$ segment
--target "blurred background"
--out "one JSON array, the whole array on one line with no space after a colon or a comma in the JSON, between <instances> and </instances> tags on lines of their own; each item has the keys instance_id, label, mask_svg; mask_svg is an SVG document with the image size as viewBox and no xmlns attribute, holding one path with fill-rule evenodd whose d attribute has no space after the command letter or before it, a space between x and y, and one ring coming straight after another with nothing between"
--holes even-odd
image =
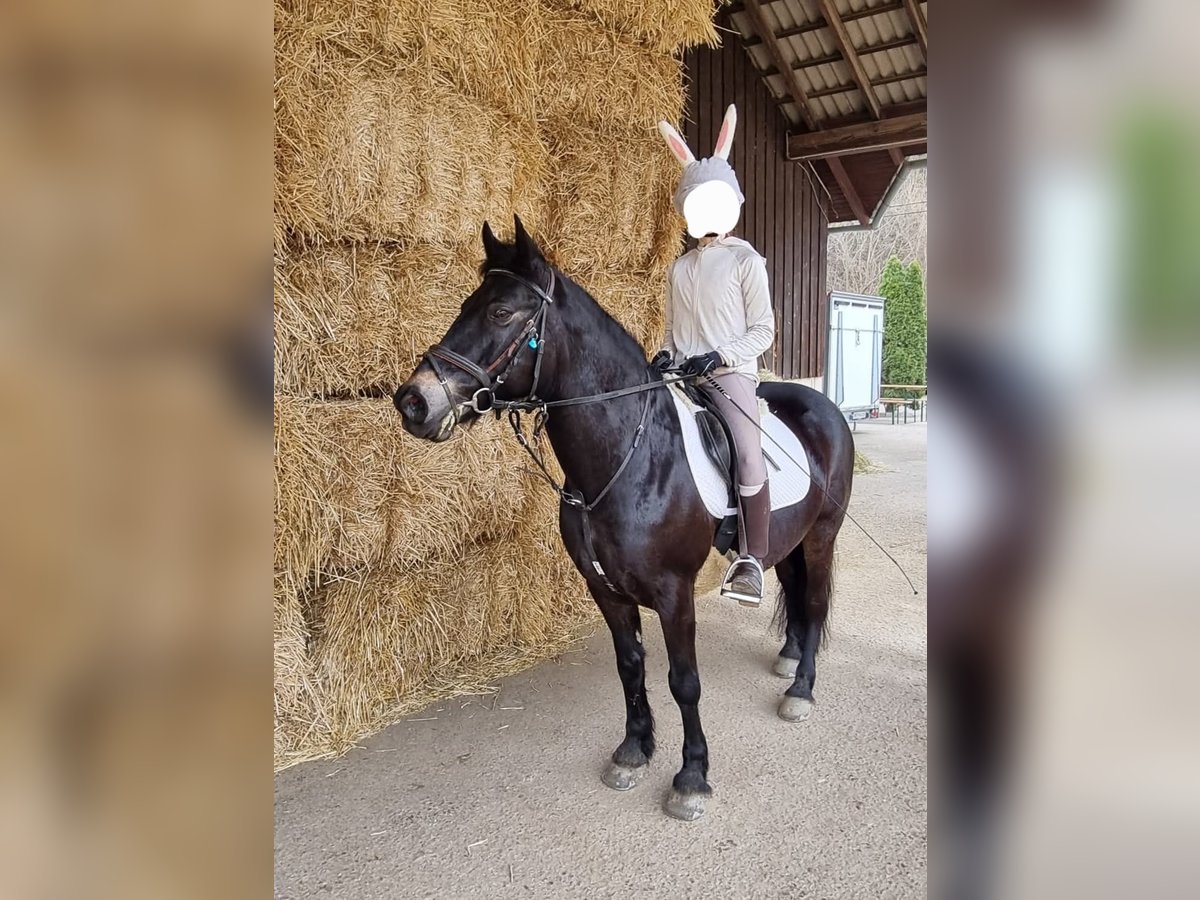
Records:
<instances>
[{"instance_id":1,"label":"blurred background","mask_svg":"<svg viewBox=\"0 0 1200 900\"><path fill-rule=\"evenodd\" d=\"M1197 52L1200 6L1181 0L1079 2L961 3L939 7L930 26L941 33L934 67L929 168L929 381L947 409L930 426L929 479L931 750L930 841L934 888L944 896L1056 897L1184 894L1196 881L1200 813L1200 706L1188 696L1188 660L1200 620L1190 549L1200 534L1200 360L1200 114Z\"/></svg>"},{"instance_id":2,"label":"blurred background","mask_svg":"<svg viewBox=\"0 0 1200 900\"><path fill-rule=\"evenodd\" d=\"M6 897L100 897L267 896L271 888L271 428L272 74L270 5L227 2L85 4L15 0L0 15L0 404L2 419L0 645L0 893Z\"/></svg>"},{"instance_id":3,"label":"blurred background","mask_svg":"<svg viewBox=\"0 0 1200 900\"><path fill-rule=\"evenodd\" d=\"M3 413L0 678L0 894L10 897L264 896L271 882L271 202L271 14L265 6L217 2L17 3L7 4L0 42L0 409ZM1200 618L1191 564L1200 532L1200 61L1200 7L1187 0L960 2L934 5L929 200L929 378L939 402L930 429L931 854L935 892L952 897L1176 896L1196 883L1200 829L1200 710L1187 681Z\"/></svg>"}]
</instances>

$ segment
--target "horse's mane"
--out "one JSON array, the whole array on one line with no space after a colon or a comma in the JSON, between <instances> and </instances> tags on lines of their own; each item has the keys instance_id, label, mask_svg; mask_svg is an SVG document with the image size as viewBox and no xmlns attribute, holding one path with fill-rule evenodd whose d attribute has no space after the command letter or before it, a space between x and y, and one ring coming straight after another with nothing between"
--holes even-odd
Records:
<instances>
[{"instance_id":1,"label":"horse's mane","mask_svg":"<svg viewBox=\"0 0 1200 900\"><path fill-rule=\"evenodd\" d=\"M532 252L516 243L497 242L491 247L488 257L478 266L481 279L493 268L505 268L529 278L537 284L546 285L549 280L551 272L566 289L566 305L582 304L580 308L596 313L597 325L602 327L619 348L637 355L642 360L646 356L640 344L630 333L589 291L558 267L553 265L539 253Z\"/></svg>"}]
</instances>

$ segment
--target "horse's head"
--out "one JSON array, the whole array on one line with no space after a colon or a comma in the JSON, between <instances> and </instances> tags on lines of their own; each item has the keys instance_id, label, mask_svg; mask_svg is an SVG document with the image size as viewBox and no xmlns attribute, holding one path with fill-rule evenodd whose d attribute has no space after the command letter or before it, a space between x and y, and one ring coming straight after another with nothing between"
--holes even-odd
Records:
<instances>
[{"instance_id":1,"label":"horse's head","mask_svg":"<svg viewBox=\"0 0 1200 900\"><path fill-rule=\"evenodd\" d=\"M482 233L485 255L480 286L463 302L460 313L439 343L431 347L407 381L395 392L394 401L403 418L403 428L417 437L437 441L447 440L457 425L472 422L491 407L492 399L525 398L535 390L535 371L541 352L541 341L545 319L554 297L555 272L519 219L515 217L515 241L509 245L498 240L486 222Z\"/></svg>"}]
</instances>

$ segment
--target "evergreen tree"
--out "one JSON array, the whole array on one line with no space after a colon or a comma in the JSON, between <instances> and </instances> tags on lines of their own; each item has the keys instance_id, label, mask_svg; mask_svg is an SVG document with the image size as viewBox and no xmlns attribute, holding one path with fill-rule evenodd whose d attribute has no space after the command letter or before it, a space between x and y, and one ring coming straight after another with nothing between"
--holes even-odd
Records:
<instances>
[{"instance_id":1,"label":"evergreen tree","mask_svg":"<svg viewBox=\"0 0 1200 900\"><path fill-rule=\"evenodd\" d=\"M927 339L927 321L923 280L921 269L915 261L905 268L896 257L892 257L888 262L882 275L879 292L885 299L882 382L890 384L925 384ZM901 392L903 396L916 396L916 392Z\"/></svg>"}]
</instances>

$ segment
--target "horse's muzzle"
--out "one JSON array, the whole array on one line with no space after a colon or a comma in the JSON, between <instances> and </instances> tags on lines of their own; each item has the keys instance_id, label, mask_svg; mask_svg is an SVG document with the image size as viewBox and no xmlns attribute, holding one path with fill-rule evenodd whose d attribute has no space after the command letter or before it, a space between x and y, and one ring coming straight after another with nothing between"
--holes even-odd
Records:
<instances>
[{"instance_id":1,"label":"horse's muzzle","mask_svg":"<svg viewBox=\"0 0 1200 900\"><path fill-rule=\"evenodd\" d=\"M410 425L417 426L423 425L428 417L428 404L417 388L410 386L403 386L395 393L394 404L403 417L406 427Z\"/></svg>"},{"instance_id":2,"label":"horse's muzzle","mask_svg":"<svg viewBox=\"0 0 1200 900\"><path fill-rule=\"evenodd\" d=\"M403 427L411 434L419 438L436 441L446 440L452 432L455 422L452 408L439 384L431 378L425 380L418 375L399 387L394 396L394 404L401 415ZM431 384L421 383L428 380Z\"/></svg>"}]
</instances>

